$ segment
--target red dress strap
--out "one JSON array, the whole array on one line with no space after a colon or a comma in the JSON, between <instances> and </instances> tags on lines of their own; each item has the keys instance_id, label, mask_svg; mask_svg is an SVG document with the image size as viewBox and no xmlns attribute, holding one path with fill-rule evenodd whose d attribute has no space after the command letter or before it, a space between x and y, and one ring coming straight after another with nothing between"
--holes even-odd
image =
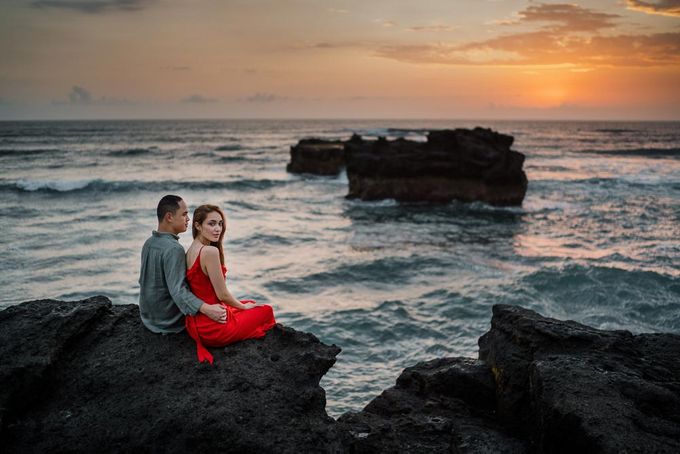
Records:
<instances>
[{"instance_id":1,"label":"red dress strap","mask_svg":"<svg viewBox=\"0 0 680 454\"><path fill-rule=\"evenodd\" d=\"M200 262L202 249L206 246L204 245L202 245L200 249L196 259L194 263L194 266L197 262L199 265L200 268Z\"/></svg>"}]
</instances>

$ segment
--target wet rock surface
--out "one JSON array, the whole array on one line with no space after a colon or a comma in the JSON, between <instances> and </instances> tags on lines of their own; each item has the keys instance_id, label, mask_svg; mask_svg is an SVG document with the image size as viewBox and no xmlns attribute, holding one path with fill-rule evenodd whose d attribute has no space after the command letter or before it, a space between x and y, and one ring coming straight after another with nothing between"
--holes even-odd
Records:
<instances>
[{"instance_id":1,"label":"wet rock surface","mask_svg":"<svg viewBox=\"0 0 680 454\"><path fill-rule=\"evenodd\" d=\"M262 339L244 341L214 351L216 365L197 364L194 343L185 335L156 335L142 327L136 305L113 305L105 296L74 302L44 300L25 303L0 311L0 444L3 452L323 452L335 453L448 452L492 453L553 452L680 452L680 336L669 334L632 334L626 331L602 331L574 322L551 319L517 306L494 305L491 328L480 340L479 358L438 358L405 369L394 385L370 402L362 411L346 413L336 421L325 413L325 393L318 382L334 363L340 348L321 343L315 336L278 325Z\"/></svg>"},{"instance_id":2,"label":"wet rock surface","mask_svg":"<svg viewBox=\"0 0 680 454\"><path fill-rule=\"evenodd\" d=\"M495 378L499 420L515 432L529 438L537 452L602 452L606 453L635 452L680 452L680 336L671 334L646 334L634 335L627 331L604 331L574 322L550 319L519 306L494 306L491 330L479 339L480 358L490 367Z\"/></svg>"},{"instance_id":3,"label":"wet rock surface","mask_svg":"<svg viewBox=\"0 0 680 454\"><path fill-rule=\"evenodd\" d=\"M338 422L347 429L349 436L348 445L352 452L363 453L382 452L442 453L459 452L490 453L522 453L527 451L524 442L511 436L495 419L495 387L493 375L483 362L466 358L440 358L407 368L399 377L395 386L386 390L358 413L348 413L340 417Z\"/></svg>"},{"instance_id":4,"label":"wet rock surface","mask_svg":"<svg viewBox=\"0 0 680 454\"><path fill-rule=\"evenodd\" d=\"M326 415L324 390L318 385L320 379L332 365L340 349L322 344L312 335L277 325L262 339L244 341L222 349L212 349L216 362L214 367L197 363L195 345L186 334L158 335L145 330L139 319L138 307L134 305L116 306L103 296L72 303L48 300L23 303L0 312L0 365L2 430L0 437L3 452L278 452L334 452L341 449L335 421Z\"/></svg>"}]
</instances>

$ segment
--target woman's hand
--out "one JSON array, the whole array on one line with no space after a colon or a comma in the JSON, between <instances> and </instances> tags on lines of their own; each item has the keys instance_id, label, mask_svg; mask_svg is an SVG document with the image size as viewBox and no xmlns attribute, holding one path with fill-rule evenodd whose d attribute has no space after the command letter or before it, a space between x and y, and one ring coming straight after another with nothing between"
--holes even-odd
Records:
<instances>
[{"instance_id":1,"label":"woman's hand","mask_svg":"<svg viewBox=\"0 0 680 454\"><path fill-rule=\"evenodd\" d=\"M241 309L246 310L255 307L256 303L257 305L256 301L252 300L240 300L241 305Z\"/></svg>"},{"instance_id":2,"label":"woman's hand","mask_svg":"<svg viewBox=\"0 0 680 454\"><path fill-rule=\"evenodd\" d=\"M225 307L219 304L211 305L204 302L199 309L199 311L214 321L222 324L226 323L227 312Z\"/></svg>"}]
</instances>

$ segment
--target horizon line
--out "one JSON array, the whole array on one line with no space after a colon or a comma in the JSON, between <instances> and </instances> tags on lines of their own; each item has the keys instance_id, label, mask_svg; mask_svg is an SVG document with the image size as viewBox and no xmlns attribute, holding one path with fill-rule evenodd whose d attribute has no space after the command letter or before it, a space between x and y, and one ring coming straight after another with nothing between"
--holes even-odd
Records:
<instances>
[{"instance_id":1,"label":"horizon line","mask_svg":"<svg viewBox=\"0 0 680 454\"><path fill-rule=\"evenodd\" d=\"M680 117L676 119L634 119L612 118L605 119L599 118L583 118L579 119L571 118L533 118L529 117L511 118L473 118L451 117L401 117L397 118L375 117L261 117L207 117L201 118L183 117L165 118L143 117L131 117L127 118L65 118L61 119L53 118L29 118L7 119L0 118L0 123L17 122L77 122L90 121L94 122L137 121L464 121L471 122L476 121L485 122L510 122L521 121L548 122L632 122L667 123L680 122Z\"/></svg>"}]
</instances>

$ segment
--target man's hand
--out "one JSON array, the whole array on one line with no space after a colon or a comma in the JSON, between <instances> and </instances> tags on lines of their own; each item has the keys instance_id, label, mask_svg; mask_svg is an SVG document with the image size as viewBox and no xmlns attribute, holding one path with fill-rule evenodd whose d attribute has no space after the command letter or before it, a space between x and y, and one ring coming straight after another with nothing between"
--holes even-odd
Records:
<instances>
[{"instance_id":1,"label":"man's hand","mask_svg":"<svg viewBox=\"0 0 680 454\"><path fill-rule=\"evenodd\" d=\"M199 310L202 313L214 321L222 324L226 323L227 312L224 306L218 304L212 305L205 303L203 303Z\"/></svg>"}]
</instances>

